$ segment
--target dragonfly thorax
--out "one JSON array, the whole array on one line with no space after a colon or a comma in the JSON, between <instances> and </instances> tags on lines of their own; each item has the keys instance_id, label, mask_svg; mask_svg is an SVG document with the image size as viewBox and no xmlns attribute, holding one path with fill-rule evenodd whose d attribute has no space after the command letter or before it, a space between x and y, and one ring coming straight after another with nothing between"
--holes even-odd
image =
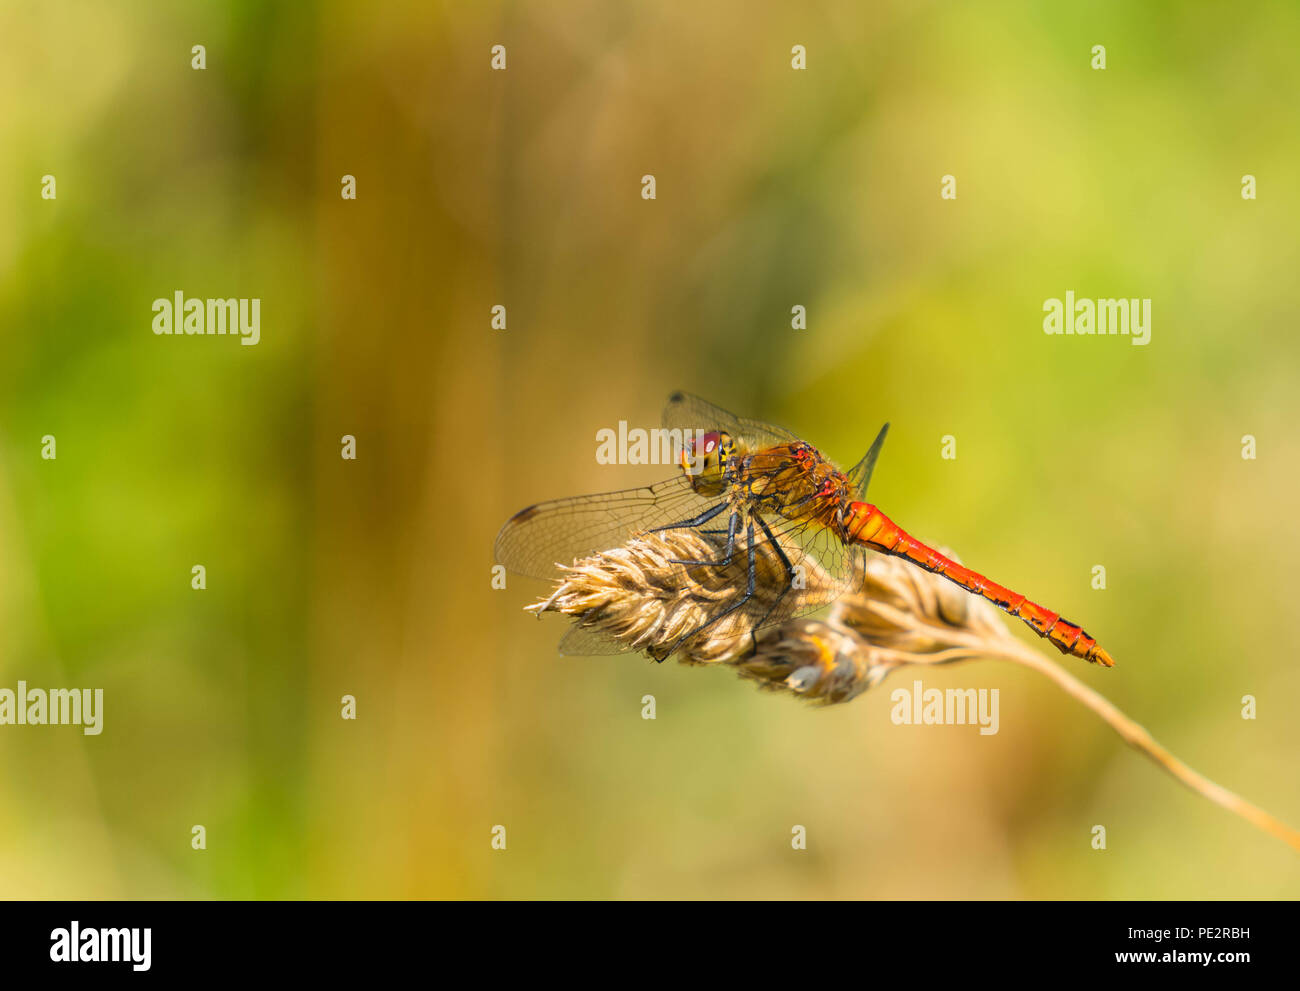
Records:
<instances>
[{"instance_id":1,"label":"dragonfly thorax","mask_svg":"<svg viewBox=\"0 0 1300 991\"><path fill-rule=\"evenodd\" d=\"M841 510L850 500L852 486L848 478L813 447L803 442L777 446L739 457L731 474L736 488L742 492L752 511L765 515L776 515L792 521L814 521L823 526L833 526L839 521Z\"/></svg>"},{"instance_id":2,"label":"dragonfly thorax","mask_svg":"<svg viewBox=\"0 0 1300 991\"><path fill-rule=\"evenodd\" d=\"M774 508L784 517L791 520L814 519L826 526L834 519L840 507L848 501L851 486L845 475L814 448L801 442L793 457L793 464L774 475L772 487L781 492L782 498Z\"/></svg>"}]
</instances>

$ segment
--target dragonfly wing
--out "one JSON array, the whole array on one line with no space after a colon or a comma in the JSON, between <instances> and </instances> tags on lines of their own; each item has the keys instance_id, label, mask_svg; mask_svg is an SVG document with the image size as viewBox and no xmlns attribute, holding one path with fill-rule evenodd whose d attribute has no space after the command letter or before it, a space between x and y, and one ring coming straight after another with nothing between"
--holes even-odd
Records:
<instances>
[{"instance_id":1,"label":"dragonfly wing","mask_svg":"<svg viewBox=\"0 0 1300 991\"><path fill-rule=\"evenodd\" d=\"M671 395L663 413L663 425L666 429L680 431L724 431L741 441L752 451L789 443L799 438L783 428L754 419L739 417L699 397L683 392L676 392Z\"/></svg>"},{"instance_id":2,"label":"dragonfly wing","mask_svg":"<svg viewBox=\"0 0 1300 991\"><path fill-rule=\"evenodd\" d=\"M495 559L511 572L540 579L557 579L556 565L570 566L574 561L623 544L637 532L691 519L719 501L697 495L684 473L654 485L620 491L555 500L530 506L513 515L503 526L495 542Z\"/></svg>"},{"instance_id":3,"label":"dragonfly wing","mask_svg":"<svg viewBox=\"0 0 1300 991\"><path fill-rule=\"evenodd\" d=\"M827 528L780 520L770 520L768 525L776 544L780 546L796 572L795 584L762 625L767 626L806 614L834 601L850 590L858 579L859 568L866 551L861 546L847 545Z\"/></svg>"},{"instance_id":4,"label":"dragonfly wing","mask_svg":"<svg viewBox=\"0 0 1300 991\"><path fill-rule=\"evenodd\" d=\"M848 473L848 478L853 486L856 497L860 500L865 500L868 484L890 425L887 421L883 426L866 454Z\"/></svg>"},{"instance_id":5,"label":"dragonfly wing","mask_svg":"<svg viewBox=\"0 0 1300 991\"><path fill-rule=\"evenodd\" d=\"M593 628L584 627L575 622L559 643L559 654L566 656L611 656L631 652L637 649L628 643L614 638Z\"/></svg>"}]
</instances>

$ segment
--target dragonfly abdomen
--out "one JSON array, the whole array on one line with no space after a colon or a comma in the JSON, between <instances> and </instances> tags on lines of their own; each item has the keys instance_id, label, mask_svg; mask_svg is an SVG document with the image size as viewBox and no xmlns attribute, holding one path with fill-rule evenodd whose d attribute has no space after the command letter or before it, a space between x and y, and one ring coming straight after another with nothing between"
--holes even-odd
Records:
<instances>
[{"instance_id":1,"label":"dragonfly abdomen","mask_svg":"<svg viewBox=\"0 0 1300 991\"><path fill-rule=\"evenodd\" d=\"M848 507L844 521L845 530L851 540L883 553L904 558L933 573L938 574L971 592L980 595L1008 613L1022 620L1039 635L1050 640L1061 652L1110 667L1114 661L1081 627L1019 594L954 561L910 535L874 506L854 501Z\"/></svg>"}]
</instances>

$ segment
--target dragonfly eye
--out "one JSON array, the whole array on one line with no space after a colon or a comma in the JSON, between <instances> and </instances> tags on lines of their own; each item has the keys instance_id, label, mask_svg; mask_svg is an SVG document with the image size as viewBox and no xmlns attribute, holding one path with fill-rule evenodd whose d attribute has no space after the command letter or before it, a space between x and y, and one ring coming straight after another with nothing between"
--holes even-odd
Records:
<instances>
[{"instance_id":1,"label":"dragonfly eye","mask_svg":"<svg viewBox=\"0 0 1300 991\"><path fill-rule=\"evenodd\" d=\"M713 431L698 435L692 444L693 453L697 459L704 459L717 453L721 442L721 436L719 432Z\"/></svg>"},{"instance_id":2,"label":"dragonfly eye","mask_svg":"<svg viewBox=\"0 0 1300 991\"><path fill-rule=\"evenodd\" d=\"M710 488L720 483L722 472L722 460L727 447L724 435L718 431L696 433L683 446L681 461L682 467L693 479L693 483L698 491L702 486Z\"/></svg>"}]
</instances>

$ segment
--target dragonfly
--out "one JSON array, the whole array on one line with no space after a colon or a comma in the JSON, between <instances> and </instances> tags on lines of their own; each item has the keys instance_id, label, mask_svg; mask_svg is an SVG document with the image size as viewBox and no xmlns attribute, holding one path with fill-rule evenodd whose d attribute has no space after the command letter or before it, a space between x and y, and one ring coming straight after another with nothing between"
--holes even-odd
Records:
<instances>
[{"instance_id":1,"label":"dragonfly","mask_svg":"<svg viewBox=\"0 0 1300 991\"><path fill-rule=\"evenodd\" d=\"M723 573L736 576L737 594L721 600L667 649L652 652L661 661L694 636L707 631L711 637L746 636L825 606L860 584L867 552L897 556L991 602L1066 653L1110 668L1114 660L1081 626L957 562L911 535L866 499L867 488L890 425L886 422L862 459L849 472L841 471L813 446L782 427L734 415L688 392L672 393L663 414L663 428L682 438L677 475L649 486L542 502L519 511L504 524L495 542L495 560L515 574L554 580L557 565L568 565L649 534L693 530L718 550L715 557L674 560L683 586ZM637 649L583 628L579 622L560 645L564 654L612 654ZM760 576L770 587L760 590ZM814 571L818 581L805 580Z\"/></svg>"}]
</instances>

